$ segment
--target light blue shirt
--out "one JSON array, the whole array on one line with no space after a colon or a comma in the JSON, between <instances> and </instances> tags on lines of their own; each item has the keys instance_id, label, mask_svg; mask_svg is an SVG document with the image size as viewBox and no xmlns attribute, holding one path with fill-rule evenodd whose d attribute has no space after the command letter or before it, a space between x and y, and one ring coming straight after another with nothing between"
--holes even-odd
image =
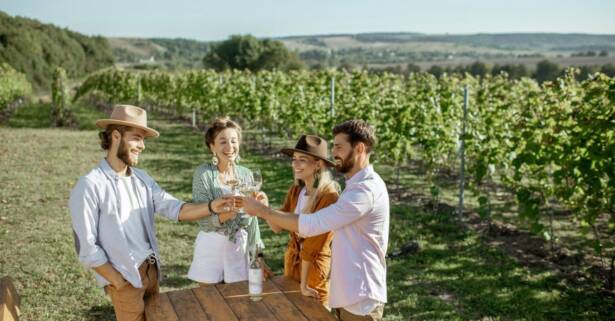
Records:
<instances>
[{"instance_id":1,"label":"light blue shirt","mask_svg":"<svg viewBox=\"0 0 615 321\"><path fill-rule=\"evenodd\" d=\"M134 249L131 249L120 220L120 201L118 184L120 178L104 158L97 167L81 178L71 192L69 203L76 251L80 262L88 268L98 267L108 262L129 282L136 288L141 288L142 284L138 268L140 264ZM157 258L159 258L159 251L156 239L154 214L157 213L178 222L179 210L186 203L177 199L163 190L145 171L131 167L137 199L140 207L145 209L142 214L147 237ZM111 283L95 272L99 286L104 286ZM161 279L160 266L160 260L157 260L159 281Z\"/></svg>"}]
</instances>

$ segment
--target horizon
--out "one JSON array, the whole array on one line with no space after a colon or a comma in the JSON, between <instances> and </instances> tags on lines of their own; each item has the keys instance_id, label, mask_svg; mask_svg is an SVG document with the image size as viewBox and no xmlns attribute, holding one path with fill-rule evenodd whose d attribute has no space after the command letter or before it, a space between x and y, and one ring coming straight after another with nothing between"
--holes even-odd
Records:
<instances>
[{"instance_id":1,"label":"horizon","mask_svg":"<svg viewBox=\"0 0 615 321\"><path fill-rule=\"evenodd\" d=\"M104 3L73 0L59 0L50 5L42 5L37 0L5 0L0 3L0 9L10 15L33 19L88 35L112 38L176 38L201 41L218 41L226 39L231 35L251 34L258 38L289 38L293 37L396 33L420 34L434 36L444 35L567 34L598 35L615 35L615 21L609 13L615 12L615 2L609 3L593 0L580 4L573 1L542 1L538 3L527 0L522 0L515 3L494 3L484 0L477 0L470 3L459 3L453 0L439 0L428 3L394 0L376 2L366 1L359 3L343 0L332 3L320 0L290 4L282 1L271 0L259 4L237 1L232 4L210 3L193 0L179 0L173 3L157 0L124 2L117 0L110 0ZM373 12L383 13L376 16Z\"/></svg>"}]
</instances>

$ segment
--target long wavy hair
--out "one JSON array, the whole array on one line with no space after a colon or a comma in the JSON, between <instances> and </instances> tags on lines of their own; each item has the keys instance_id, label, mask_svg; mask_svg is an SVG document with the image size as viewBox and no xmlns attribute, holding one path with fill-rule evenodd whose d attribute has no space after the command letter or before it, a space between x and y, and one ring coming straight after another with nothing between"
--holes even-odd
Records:
<instances>
[{"instance_id":1,"label":"long wavy hair","mask_svg":"<svg viewBox=\"0 0 615 321\"><path fill-rule=\"evenodd\" d=\"M317 200L319 196L323 194L326 190L331 189L335 190L338 194L340 191L340 186L333 178L329 168L326 166L321 166L321 168L314 173L313 188L314 186L313 192L308 196L308 200L305 205L304 208L300 209L300 213L310 213ZM300 179L295 179L294 185L295 185L301 188L306 186L306 182ZM317 161L322 162L321 159Z\"/></svg>"}]
</instances>

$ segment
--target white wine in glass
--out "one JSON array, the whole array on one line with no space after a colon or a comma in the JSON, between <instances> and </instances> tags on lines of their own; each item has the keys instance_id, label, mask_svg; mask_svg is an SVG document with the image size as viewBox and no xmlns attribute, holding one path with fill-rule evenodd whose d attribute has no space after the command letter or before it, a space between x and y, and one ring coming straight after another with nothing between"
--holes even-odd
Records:
<instances>
[{"instance_id":1,"label":"white wine in glass","mask_svg":"<svg viewBox=\"0 0 615 321\"><path fill-rule=\"evenodd\" d=\"M252 183L254 190L254 192L256 192L260 191L262 184L263 180L261 172L259 169L256 169L252 171Z\"/></svg>"}]
</instances>

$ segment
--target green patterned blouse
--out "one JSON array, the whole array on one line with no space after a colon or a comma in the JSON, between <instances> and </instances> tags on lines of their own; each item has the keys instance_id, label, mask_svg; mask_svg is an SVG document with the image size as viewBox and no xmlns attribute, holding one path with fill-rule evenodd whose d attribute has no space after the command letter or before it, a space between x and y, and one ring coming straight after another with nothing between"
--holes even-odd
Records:
<instances>
[{"instance_id":1,"label":"green patterned blouse","mask_svg":"<svg viewBox=\"0 0 615 321\"><path fill-rule=\"evenodd\" d=\"M256 244L262 249L264 245L261 239L257 217L251 217L243 220L240 215L236 215L234 219L225 222L221 224L216 216L209 216L198 221L201 230L205 232L222 232L229 237L230 242L235 242L235 235L238 230L243 228L247 230L248 234L248 249L253 249ZM223 195L223 190L220 184L218 177L220 173L215 165L209 163L204 163L196 169L193 177L192 194L193 202L198 203L205 203L216 199ZM239 179L243 181L251 179L252 173L248 168L236 165L236 174Z\"/></svg>"}]
</instances>

